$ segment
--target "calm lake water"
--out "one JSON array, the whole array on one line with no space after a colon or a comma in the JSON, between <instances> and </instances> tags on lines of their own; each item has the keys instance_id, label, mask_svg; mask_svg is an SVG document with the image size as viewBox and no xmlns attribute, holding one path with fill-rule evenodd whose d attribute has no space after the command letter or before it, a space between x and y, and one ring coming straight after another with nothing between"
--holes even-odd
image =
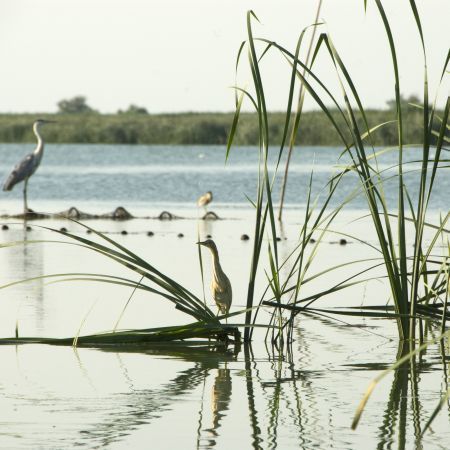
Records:
<instances>
[{"instance_id":1,"label":"calm lake water","mask_svg":"<svg viewBox=\"0 0 450 450\"><path fill-rule=\"evenodd\" d=\"M73 205L90 209L109 208L122 204L133 210L143 213L169 208L178 209L194 208L198 196L209 190L213 191L215 209L248 209L250 205L246 197L255 198L257 177L258 151L256 147L239 147L232 150L225 166L225 149L221 147L191 146L139 146L85 145L73 144L69 145L47 145L42 164L30 182L29 197L30 205L36 210L48 209L54 213L56 207L65 208ZM324 191L331 175L349 163L348 157L339 158L342 149L323 147L302 147L294 150L289 175L289 188L286 194L286 207L296 211L305 204L311 170L313 175L314 196ZM18 160L26 153L33 150L33 145L0 144L0 179L4 179ZM449 209L445 192L450 192L450 178L443 175L438 175L439 188L431 199L430 208L444 210ZM420 166L416 161L420 158L420 149L414 148L404 150L407 163L406 182L418 177ZM19 185L13 191L0 196L0 211L11 211L19 206L22 193ZM335 195L332 205L337 205L357 188L357 178L350 173ZM391 169L397 162L398 152L392 151L383 154L379 160L379 168L388 179L394 174ZM396 178L387 182L386 197L390 203L396 202ZM365 209L365 198L360 195L348 204L349 209ZM278 155L278 149L272 148L270 168L274 169ZM274 187L274 200L279 198L280 179ZM417 189L412 184L408 187L413 198L417 195ZM281 171L285 168L282 160Z\"/></svg>"},{"instance_id":2,"label":"calm lake water","mask_svg":"<svg viewBox=\"0 0 450 450\"><path fill-rule=\"evenodd\" d=\"M143 449L233 449L360 449L448 449L450 445L450 408L446 403L430 429L420 440L420 433L448 385L449 360L436 345L425 352L384 379L374 391L356 431L350 429L353 414L369 382L403 353L396 340L396 324L389 321L322 315L298 315L291 354L283 355L264 343L264 331L257 332L252 345L213 351L207 348L85 349L62 348L40 345L0 346L1 373L0 378L0 449L124 448ZM29 183L29 203L34 210L56 212L74 206L92 213L106 213L121 205L140 218L127 221L89 220L88 225L105 232L202 297L202 288L196 241L211 233L219 248L222 264L233 285L233 311L244 309L253 241L240 241L241 234L253 235L253 211L244 194L252 198L255 192L257 152L255 148L234 149L225 167L223 147L137 147L72 145L48 146L41 166ZM64 337L113 329L131 292L125 287L79 281L56 283L40 278L0 290L0 337L13 337L17 323L20 336ZM0 232L1 243L27 241L21 245L0 248L0 285L23 279L61 273L100 273L137 278L108 259L82 248L57 242L36 243L41 240L68 241L38 226L63 227L87 237L85 229L65 220L33 221L29 232L17 220L1 219L10 228ZM285 259L296 245L310 173L314 168L314 190L318 193L335 170L339 149L301 148L295 153L290 173L286 218L279 230L280 257ZM120 328L141 328L190 322L188 318L158 297L137 291L120 322ZM339 235L328 232L311 267L310 275L342 263L378 256L376 251L351 238L346 246L338 245ZM316 306L329 307L386 303L390 297L387 285L375 279L322 299ZM363 198L357 197L336 221L332 229L356 235L376 246L376 239L369 222L355 219L365 215ZM301 298L338 283L353 273L355 267L346 266L304 286ZM431 200L432 218L449 209L450 180L447 174L438 177L436 194ZM197 221L196 198L208 189L215 193L211 207L224 221ZM24 146L1 144L0 149L0 177L4 177L25 150ZM0 196L0 213L8 214L21 211L21 185ZM185 220L163 221L141 217L158 215L164 209L176 213ZM337 196L342 199L358 186L351 175ZM412 171L407 181L417 176L417 149L408 151ZM256 299L262 296L267 280L262 269L258 277ZM210 275L209 258L205 250L205 283L208 304ZM386 169L395 164L396 154L389 153L379 163ZM395 202L395 185L385 191L389 202ZM260 312L262 323L268 320L270 310ZM428 337L437 336L439 331L429 328Z\"/></svg>"}]
</instances>

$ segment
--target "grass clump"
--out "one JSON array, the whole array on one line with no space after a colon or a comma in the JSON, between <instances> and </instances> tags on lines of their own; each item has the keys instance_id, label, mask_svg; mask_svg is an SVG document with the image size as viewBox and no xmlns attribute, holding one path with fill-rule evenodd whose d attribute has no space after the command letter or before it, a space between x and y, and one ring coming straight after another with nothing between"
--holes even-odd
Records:
<instances>
[{"instance_id":1,"label":"grass clump","mask_svg":"<svg viewBox=\"0 0 450 450\"><path fill-rule=\"evenodd\" d=\"M378 241L377 252L381 258L364 273L383 265L390 288L394 311L388 312L346 312L350 314L395 318L400 340L415 339L419 329L419 338L423 339L421 319L428 318L445 322L447 313L448 272L450 253L436 254L437 242L444 242L444 249L448 247L448 212L442 215L439 223L432 226L428 207L438 173L448 168L448 159L444 158L444 145L448 138L449 99L440 113L435 101L430 104L424 38L419 16L414 1L409 2L416 23L424 56L424 74L423 101L421 105L409 105L421 111L421 151L419 176L415 176L405 159L405 152L413 142L406 142L404 114L405 103L400 90L400 75L395 44L388 18L380 1L375 0L389 45L395 82L392 120L371 126L368 117L350 73L328 33L322 32L315 43L311 64L305 64L298 58L305 31L301 34L294 54L272 40L254 37L252 22L259 20L253 12L249 10L247 17L248 40L242 44L238 54L237 68L242 58L243 48L247 49L252 82L251 89L236 87L236 109L227 149L227 157L239 126L243 99L247 98L255 108L259 125L259 173L256 199L252 202L255 208L255 235L247 298L247 325L252 322L256 273L260 261L263 239L267 236L268 285L265 294L271 300L263 299L259 303L276 307L280 329L292 324L293 317L304 310L312 311L311 304L326 295L361 282L358 273L327 290L302 299L300 295L302 284L308 281L307 273L321 240L336 216L355 195L364 195L373 227ZM343 147L342 153L352 162L331 180L319 206L319 198L311 198L311 188L307 194L304 221L299 233L299 245L286 261L280 261L277 248L277 227L271 191L276 181L278 167L270 177L267 167L269 142L274 143L264 88L261 62L270 51L278 51L291 67L292 73L284 124L277 157L280 163L289 133L293 142L302 131L301 108L293 115L293 96L298 83L301 87L301 91L312 97L339 137ZM327 87L314 70L315 61L320 53L326 54L336 75L342 100ZM356 174L360 184L342 204L333 210L328 210L331 197L343 179L348 182L348 174ZM376 148L374 142L376 132L395 126L397 144L389 148ZM379 159L382 154L393 151L397 153L395 172L380 169ZM387 183L397 182L397 202L395 206L389 203L386 196ZM305 257L305 249L313 233L320 236L310 256ZM288 264L291 268L285 279L281 281L281 270ZM441 81L445 75L449 61L448 56L443 66ZM282 309L290 311L290 319L282 319ZM247 328L245 338L249 339L252 331ZM432 233L428 241L424 238L427 232ZM416 199L410 192L417 192Z\"/></svg>"},{"instance_id":2,"label":"grass clump","mask_svg":"<svg viewBox=\"0 0 450 450\"><path fill-rule=\"evenodd\" d=\"M0 287L4 288L17 284L38 279L55 279L59 281L68 281L99 282L128 287L134 291L139 290L159 296L172 303L177 310L193 318L195 322L185 325L132 330L114 330L110 332L87 336L77 336L70 338L57 339L47 338L26 338L20 337L16 327L16 338L1 339L0 343L45 343L55 345L71 345L94 346L136 344L157 344L178 341L202 339L208 341L212 341L211 345L218 343L238 342L240 338L240 333L235 325L221 323L222 316L218 316L201 300L194 294L171 278L161 272L153 265L106 235L91 228L79 222L71 220L89 231L100 240L89 239L70 232L46 227L40 228L54 232L75 241L75 245L102 255L114 261L140 277L139 283L130 278L113 276L108 274L94 273L68 273L44 275L40 277L17 281ZM27 244L47 242L49 241L28 241ZM68 244L67 242L55 241L59 243Z\"/></svg>"}]
</instances>

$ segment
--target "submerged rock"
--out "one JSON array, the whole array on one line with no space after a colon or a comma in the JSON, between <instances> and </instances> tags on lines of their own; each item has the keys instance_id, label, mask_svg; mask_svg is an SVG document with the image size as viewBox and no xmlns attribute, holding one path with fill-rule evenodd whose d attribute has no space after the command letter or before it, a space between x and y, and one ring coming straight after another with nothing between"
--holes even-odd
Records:
<instances>
[{"instance_id":1,"label":"submerged rock","mask_svg":"<svg viewBox=\"0 0 450 450\"><path fill-rule=\"evenodd\" d=\"M116 208L112 214L112 218L116 220L125 220L133 218L133 215L127 211L124 207L119 206L119 207Z\"/></svg>"},{"instance_id":2,"label":"submerged rock","mask_svg":"<svg viewBox=\"0 0 450 450\"><path fill-rule=\"evenodd\" d=\"M77 220L84 219L98 218L99 216L100 215L92 214L80 211L79 209L73 206L69 208L69 209L56 214L54 215L59 216L66 218Z\"/></svg>"},{"instance_id":3,"label":"submerged rock","mask_svg":"<svg viewBox=\"0 0 450 450\"><path fill-rule=\"evenodd\" d=\"M0 217L7 218L22 219L26 220L41 219L45 219L50 218L53 216L50 214L42 213L38 213L32 210L33 209L27 209L29 210L25 213L15 214L10 215L6 214L7 215L3 215Z\"/></svg>"},{"instance_id":4,"label":"submerged rock","mask_svg":"<svg viewBox=\"0 0 450 450\"><path fill-rule=\"evenodd\" d=\"M167 211L162 211L158 217L159 220L172 220L176 217L173 214Z\"/></svg>"},{"instance_id":5,"label":"submerged rock","mask_svg":"<svg viewBox=\"0 0 450 450\"><path fill-rule=\"evenodd\" d=\"M218 215L215 213L211 211L208 211L202 218L202 220L218 220L220 219Z\"/></svg>"}]
</instances>

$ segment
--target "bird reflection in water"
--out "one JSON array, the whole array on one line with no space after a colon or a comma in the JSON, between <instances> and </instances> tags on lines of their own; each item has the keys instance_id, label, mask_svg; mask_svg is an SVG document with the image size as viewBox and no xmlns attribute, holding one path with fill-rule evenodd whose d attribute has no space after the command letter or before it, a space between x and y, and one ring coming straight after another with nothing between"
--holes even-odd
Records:
<instances>
[{"instance_id":1,"label":"bird reflection in water","mask_svg":"<svg viewBox=\"0 0 450 450\"><path fill-rule=\"evenodd\" d=\"M5 298L13 305L17 312L16 322L20 332L24 323L30 321L30 319L34 320L35 333L43 330L46 317L44 305L44 279L40 277L44 276L44 245L33 243L33 240L37 240L42 239L42 235L38 229L30 227L28 221L24 220L23 225L17 226L11 226L6 239L11 242L17 242L18 244L4 249L0 257L0 265L3 269L2 277L5 282L14 282L18 280L34 280L31 282L17 285L14 289L7 293L5 292Z\"/></svg>"},{"instance_id":2,"label":"bird reflection in water","mask_svg":"<svg viewBox=\"0 0 450 450\"><path fill-rule=\"evenodd\" d=\"M211 397L211 402L212 424L211 428L204 430L209 433L210 437L208 440L208 448L214 447L216 444L216 439L219 435L218 431L221 426L222 419L226 416L226 411L228 411L232 392L232 382L230 372L225 363L225 368L218 368L216 374L212 388Z\"/></svg>"}]
</instances>

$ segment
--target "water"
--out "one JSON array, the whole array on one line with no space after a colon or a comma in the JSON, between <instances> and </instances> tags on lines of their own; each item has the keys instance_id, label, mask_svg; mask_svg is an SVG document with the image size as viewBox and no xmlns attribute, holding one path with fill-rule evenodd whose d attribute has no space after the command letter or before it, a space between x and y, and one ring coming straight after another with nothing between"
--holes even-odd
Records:
<instances>
[{"instance_id":1,"label":"water","mask_svg":"<svg viewBox=\"0 0 450 450\"><path fill-rule=\"evenodd\" d=\"M395 322L326 315L299 315L291 354L279 355L274 348L264 346L264 331L257 332L252 346L212 351L207 348L114 348L106 350L61 348L41 345L0 346L1 373L0 380L0 448L13 449L109 448L208 449L213 448L312 449L401 448L448 449L450 440L449 408L446 404L422 439L418 436L448 385L449 360L436 345L383 380L373 393L356 431L349 429L356 408L371 380L395 361L402 352L397 346ZM253 241L240 241L241 233L253 234L252 210L242 193L254 193L254 148L235 149L226 168L223 163L223 148L80 146L49 146L42 165L30 181L30 205L35 209L58 211L73 205L91 212L107 212L120 204L138 215L156 215L163 209L181 214L186 220L164 221L140 218L124 222L89 220L89 225L105 232L199 295L202 291L196 244L197 236L213 235L220 251L221 262L233 285L233 312L244 308ZM20 336L66 337L112 329L129 297L129 288L84 281L55 283L43 278L0 290L0 337L12 337L17 323ZM76 246L58 243L33 243L42 240L64 240L37 226L65 227L81 236L90 237L83 228L64 220L34 221L31 232L5 218L10 230L0 231L1 243L28 240L26 245L0 248L0 285L27 278L60 273L104 273L136 279L136 275L95 253ZM285 259L296 244L309 171L314 164L317 187L332 173L337 149L306 149L294 159L288 194L288 219L280 230L280 257ZM137 291L119 324L123 328L140 328L190 322L188 318L158 297ZM346 246L337 245L338 236L328 233L312 265L311 274L318 273L333 265L376 256L376 252L351 238ZM387 302L389 294L386 284L374 280L319 300L319 308ZM363 237L373 244L377 242L368 222L353 220L364 214L362 201L356 199L350 210L338 217L333 228ZM211 208L227 220L196 222L195 201L199 194L210 189L216 194ZM350 265L305 285L302 297L337 283L353 272ZM1 193L1 209L8 214L21 209L20 186L10 193ZM23 147L1 145L1 175L7 172ZM449 179L441 176L432 208L448 207L445 191ZM262 270L257 281L258 299L266 284ZM205 282L208 289L210 278L209 260L205 252ZM261 311L261 319L266 322L270 311ZM428 336L438 335L437 330L428 329ZM395 189L386 194L394 201Z\"/></svg>"},{"instance_id":2,"label":"water","mask_svg":"<svg viewBox=\"0 0 450 450\"><path fill-rule=\"evenodd\" d=\"M196 199L207 190L211 190L215 195L214 203L216 208L237 209L249 208L250 204L246 197L254 198L256 194L258 152L256 147L239 147L232 150L226 166L224 159L225 149L221 147L193 146L143 146L87 145L72 144L68 145L47 145L42 165L30 180L29 201L36 211L59 206L65 209L74 204L89 210L96 208L113 208L122 203L137 213L154 212L159 208L170 208L183 211L188 207L195 207ZM286 208L295 210L305 205L311 171L313 171L313 197L322 193L322 197L326 195L326 187L331 175L336 173L349 163L348 157L339 158L342 149L325 147L301 147L294 150L289 175L289 187L286 194ZM0 179L4 179L21 156L34 149L32 145L0 144ZM411 183L418 177L420 166L416 161L420 156L420 149L405 149L406 179L412 199L417 196L417 183ZM438 187L430 203L430 208L445 210L448 206L444 193L450 191L450 178L440 174L436 182ZM358 179L350 173L340 185L332 202L334 206L339 204L358 187ZM19 186L11 192L1 195L1 208L5 212L17 207L22 194ZM389 169L397 163L397 151L383 153L379 160L379 168L387 179L394 173ZM389 204L396 205L397 184L395 178L387 182L386 197ZM365 198L360 194L349 203L348 208L357 210L365 208ZM278 150L272 147L269 168L273 172L277 160ZM277 203L281 182L280 176L274 187L274 198ZM280 167L282 172L284 165L284 158Z\"/></svg>"}]
</instances>

